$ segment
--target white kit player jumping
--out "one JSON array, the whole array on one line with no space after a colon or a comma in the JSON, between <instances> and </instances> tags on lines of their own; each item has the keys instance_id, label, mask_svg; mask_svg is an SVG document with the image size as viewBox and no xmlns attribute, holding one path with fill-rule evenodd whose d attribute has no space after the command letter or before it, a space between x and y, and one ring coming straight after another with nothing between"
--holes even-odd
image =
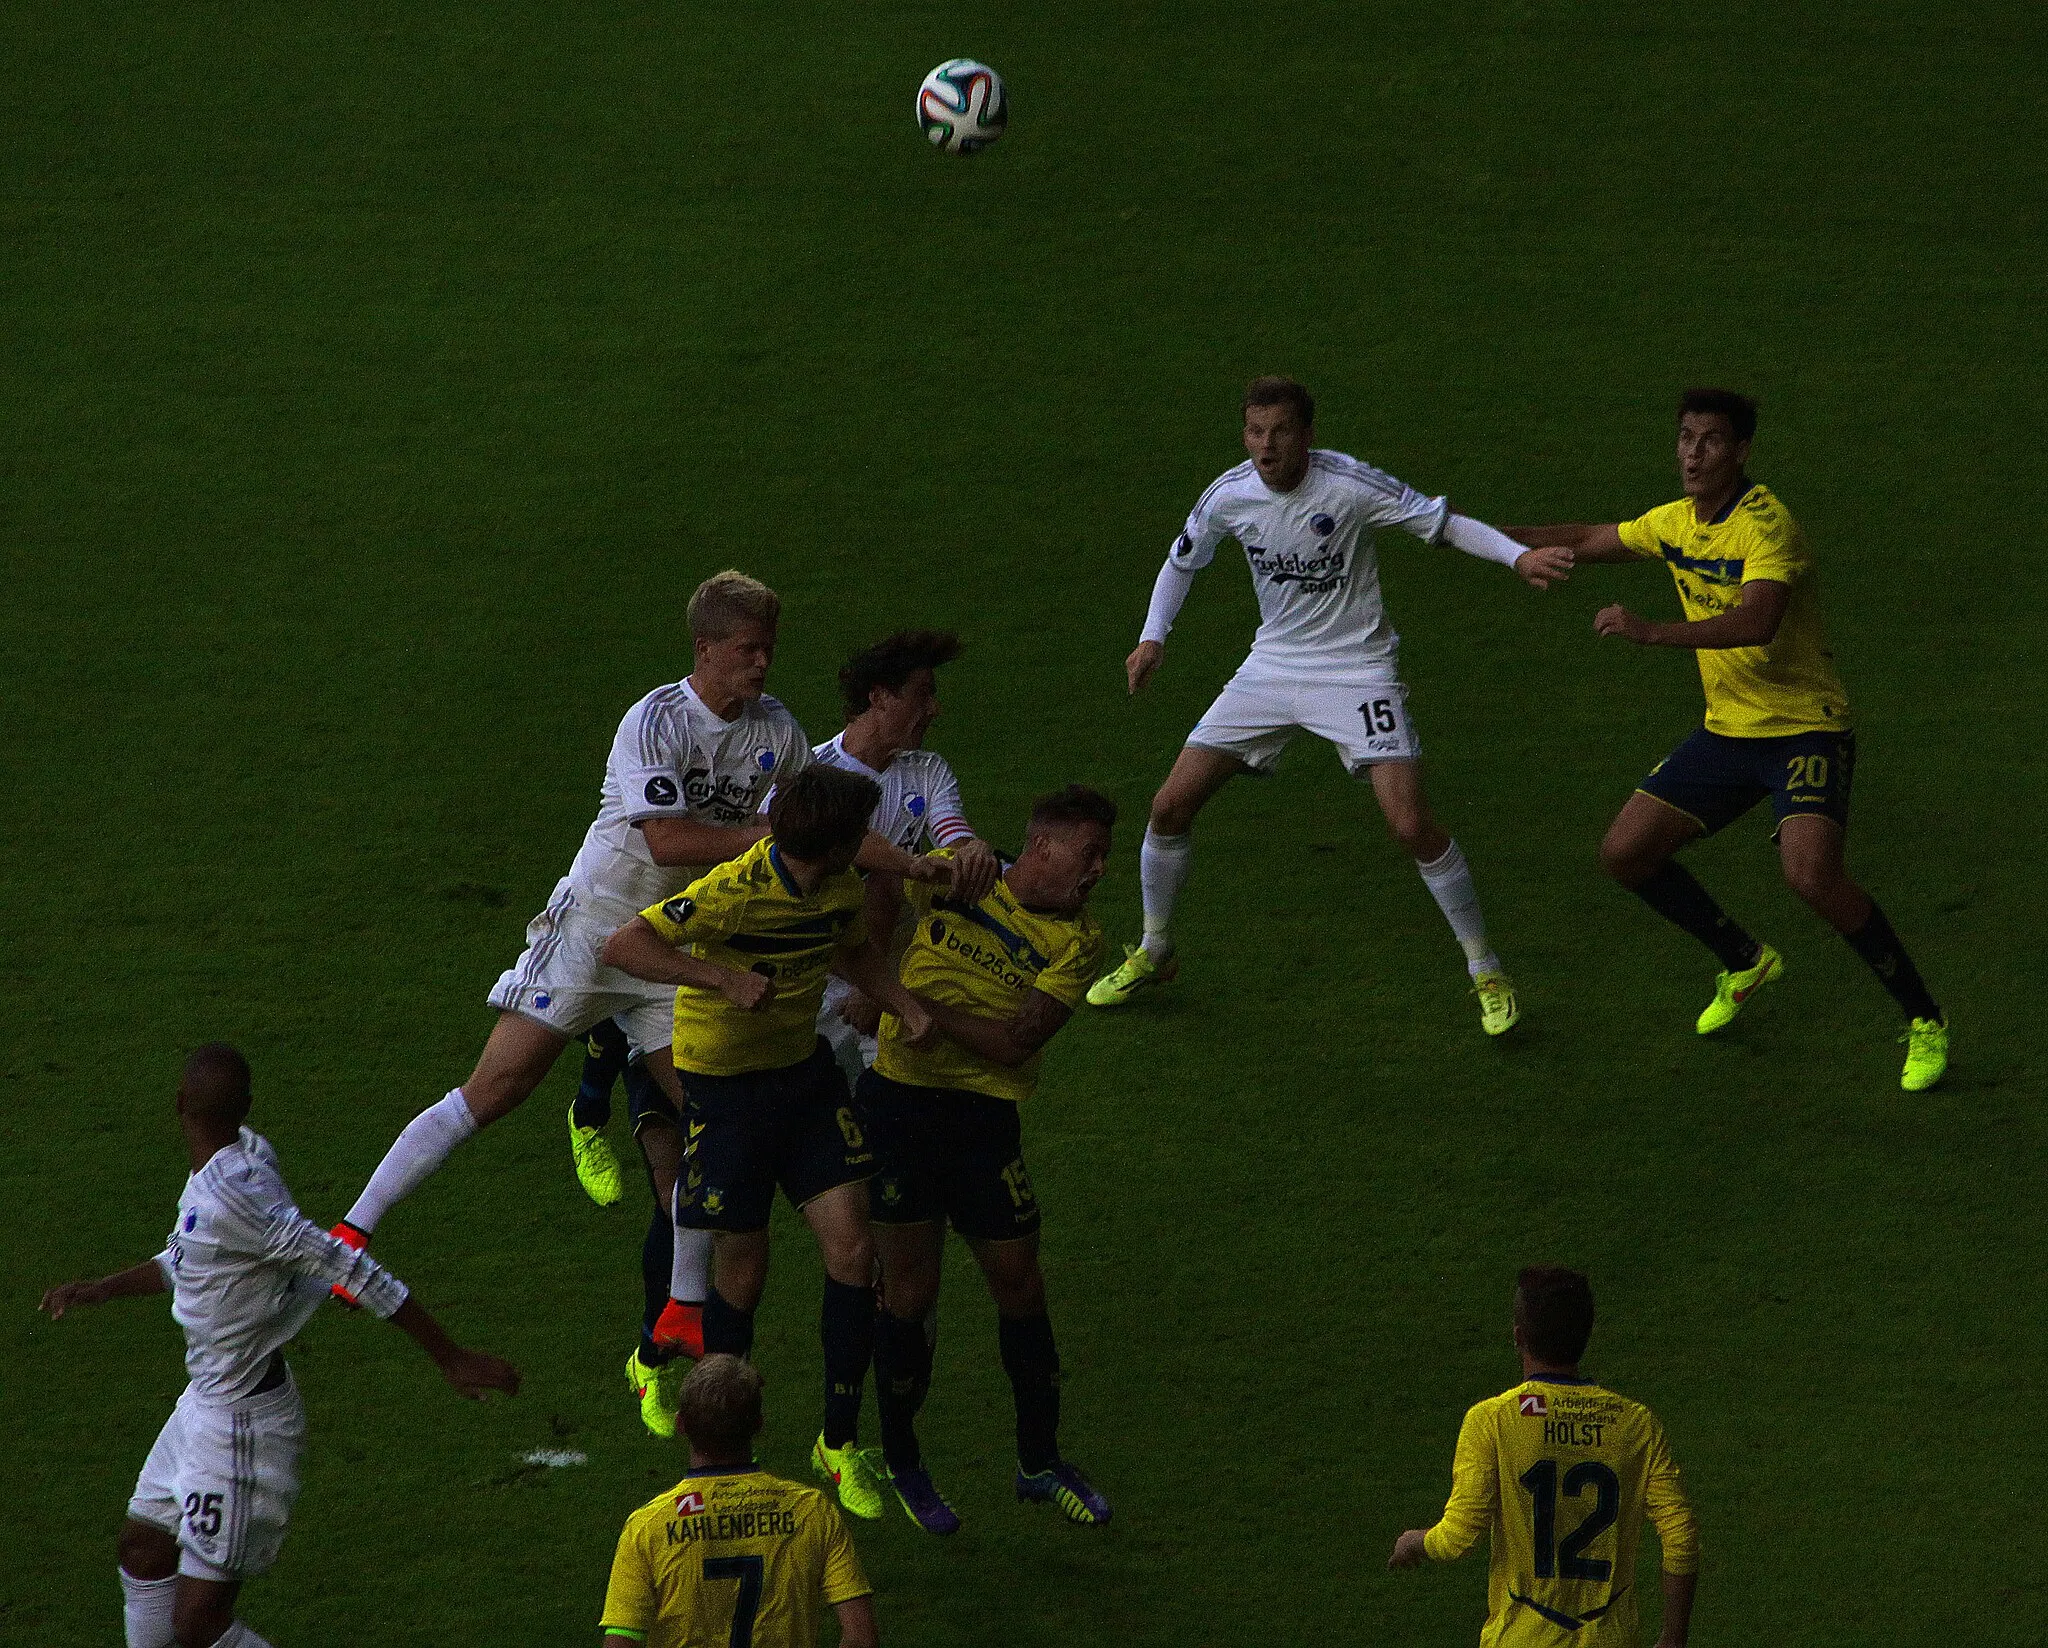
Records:
<instances>
[{"instance_id":1,"label":"white kit player jumping","mask_svg":"<svg viewBox=\"0 0 2048 1648\"><path fill-rule=\"evenodd\" d=\"M760 809L772 787L810 763L810 743L792 714L763 690L776 645L780 602L764 584L729 570L705 580L689 600L686 617L694 651L691 675L648 694L628 711L617 730L606 768L600 808L569 871L526 932L527 948L488 995L500 1015L470 1078L407 1124L333 1234L363 1247L386 1212L438 1169L457 1146L518 1107L539 1085L570 1041L608 1017L619 1020L632 1052L675 1107L682 1096L671 1058L674 989L643 982L602 964L599 953L610 934L719 864L742 854L768 831ZM639 1136L661 1196L670 1201L682 1152L679 1129L643 1128ZM945 879L951 871L870 837L857 863L918 879Z\"/></svg>"},{"instance_id":2,"label":"white kit player jumping","mask_svg":"<svg viewBox=\"0 0 2048 1648\"><path fill-rule=\"evenodd\" d=\"M962 643L950 631L900 631L856 654L838 673L848 719L843 732L813 750L813 760L873 780L882 793L870 820L871 831L907 854L922 855L936 848L951 848L956 858L951 897L973 904L988 893L1002 868L992 848L975 837L963 814L957 778L943 757L921 746L938 709L936 669L958 658ZM713 1232L676 1226L671 1296L651 1333L657 1356L696 1355L701 1349L701 1312L709 1271ZM880 1008L834 974L829 982L817 1025L852 1083L872 1061ZM871 919L878 931L892 924L877 916L894 887L885 871L869 877ZM643 1417L659 1435L667 1421L656 1396L643 1395Z\"/></svg>"},{"instance_id":3,"label":"white kit player jumping","mask_svg":"<svg viewBox=\"0 0 2048 1648\"><path fill-rule=\"evenodd\" d=\"M47 1291L40 1306L55 1320L74 1308L118 1298L172 1292L172 1314L185 1332L189 1383L141 1468L118 1544L127 1648L209 1644L213 1648L265 1648L264 1640L234 1616L241 1583L275 1564L295 1496L306 1415L283 1351L335 1286L345 1286L371 1314L390 1320L419 1343L458 1392L478 1400L489 1388L516 1394L521 1376L508 1362L457 1346L396 1278L304 1217L292 1201L269 1142L243 1125L251 1106L249 1066L236 1049L217 1042L197 1050L185 1064L176 1104L192 1167L166 1248L153 1259L100 1280L71 1282Z\"/></svg>"},{"instance_id":4,"label":"white kit player jumping","mask_svg":"<svg viewBox=\"0 0 2048 1648\"><path fill-rule=\"evenodd\" d=\"M1237 773L1269 771L1297 729L1332 742L1353 777L1368 777L1391 832L1409 852L1465 953L1486 1033L1503 1034L1519 1017L1513 986L1487 940L1474 883L1461 850L1435 821L1423 790L1416 741L1397 667L1399 640L1383 609L1371 534L1388 525L1510 567L1538 590L1569 575L1572 556L1536 552L1347 455L1313 448L1313 399L1291 378L1261 377L1244 394L1244 442L1251 459L1225 473L1201 496L1157 578L1140 643L1126 661L1128 688L1134 695L1159 668L1168 634L1194 580L1224 538L1236 539L1247 557L1262 618L1249 656L1191 733L1153 804L1140 856L1145 935L1087 995L1093 1006L1111 1007L1178 972L1169 923L1190 867L1192 822L1205 803Z\"/></svg>"}]
</instances>

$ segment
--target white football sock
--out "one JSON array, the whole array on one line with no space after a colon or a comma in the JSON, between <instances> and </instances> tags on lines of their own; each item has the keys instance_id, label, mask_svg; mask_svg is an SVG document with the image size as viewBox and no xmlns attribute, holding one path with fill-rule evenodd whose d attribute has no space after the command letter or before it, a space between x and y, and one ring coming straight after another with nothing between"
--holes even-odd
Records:
<instances>
[{"instance_id":1,"label":"white football sock","mask_svg":"<svg viewBox=\"0 0 2048 1648\"><path fill-rule=\"evenodd\" d=\"M670 1295L672 1299L688 1304L700 1305L707 1299L713 1247L713 1233L709 1230L690 1229L677 1225L674 1234Z\"/></svg>"},{"instance_id":2,"label":"white football sock","mask_svg":"<svg viewBox=\"0 0 2048 1648\"><path fill-rule=\"evenodd\" d=\"M237 1620L213 1643L212 1648L273 1648L270 1644L242 1621Z\"/></svg>"},{"instance_id":3,"label":"white football sock","mask_svg":"<svg viewBox=\"0 0 2048 1648\"><path fill-rule=\"evenodd\" d=\"M1466 859L1454 839L1444 854L1432 863L1417 862L1418 871L1451 927L1467 957L1468 971L1473 978L1502 969L1488 942L1477 892Z\"/></svg>"},{"instance_id":4,"label":"white football sock","mask_svg":"<svg viewBox=\"0 0 2048 1648\"><path fill-rule=\"evenodd\" d=\"M477 1133L478 1127L459 1087L414 1118L395 1140L344 1219L368 1236L387 1211L438 1170L455 1147Z\"/></svg>"},{"instance_id":5,"label":"white football sock","mask_svg":"<svg viewBox=\"0 0 2048 1648\"><path fill-rule=\"evenodd\" d=\"M124 1596L124 1623L126 1648L175 1648L174 1618L176 1574L157 1580L139 1580L122 1568L120 1575Z\"/></svg>"},{"instance_id":6,"label":"white football sock","mask_svg":"<svg viewBox=\"0 0 2048 1648\"><path fill-rule=\"evenodd\" d=\"M1154 962L1164 961L1174 949L1168 933L1176 901L1186 882L1191 864L1191 840L1188 835L1162 836L1148 828L1140 850L1140 874L1144 916L1143 946Z\"/></svg>"}]
</instances>

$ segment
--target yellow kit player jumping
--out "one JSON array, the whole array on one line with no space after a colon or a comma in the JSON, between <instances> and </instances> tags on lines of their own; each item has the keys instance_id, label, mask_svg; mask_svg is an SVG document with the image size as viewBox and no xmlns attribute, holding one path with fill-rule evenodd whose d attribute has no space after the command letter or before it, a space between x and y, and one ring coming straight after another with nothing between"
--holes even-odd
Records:
<instances>
[{"instance_id":1,"label":"yellow kit player jumping","mask_svg":"<svg viewBox=\"0 0 2048 1648\"><path fill-rule=\"evenodd\" d=\"M873 1253L866 1182L875 1166L840 1066L815 1026L829 972L836 972L884 1006L911 1019L911 1034L928 1033L931 1025L867 932L862 881L850 868L880 794L873 780L815 763L779 786L769 808L770 836L614 932L603 946L603 962L635 977L675 986L673 1052L685 1102L686 1152L676 1211L681 1228L713 1232L713 1275L701 1318L704 1350L747 1356L768 1267L770 1215L778 1186L814 1231L824 1263L825 1411L812 1462L837 1488L844 1507L871 1520L884 1514L885 1500L854 1440L874 1334ZM628 1377L640 1379L637 1350Z\"/></svg>"},{"instance_id":2,"label":"yellow kit player jumping","mask_svg":"<svg viewBox=\"0 0 2048 1648\"><path fill-rule=\"evenodd\" d=\"M1731 390L1691 390L1681 397L1677 453L1686 496L1625 523L1510 528L1510 535L1525 544L1569 549L1577 562L1664 561L1678 586L1685 622L1651 623L1616 603L1596 614L1595 632L1643 645L1695 650L1706 698L1706 721L1649 774L1613 821L1600 848L1607 873L1716 954L1724 968L1695 1028L1704 1036L1727 1027L1755 992L1783 973L1783 956L1736 925L1674 856L1689 840L1720 831L1767 797L1772 803L1781 865L1787 884L1847 941L1890 993L1908 1018L1902 1087L1915 1092L1937 1083L1947 1066L1949 1025L1883 912L1843 867L1855 746L1845 695L1823 635L1812 551L1795 521L1768 488L1749 479L1745 468L1756 426L1756 402Z\"/></svg>"},{"instance_id":3,"label":"yellow kit player jumping","mask_svg":"<svg viewBox=\"0 0 2048 1648\"><path fill-rule=\"evenodd\" d=\"M875 1648L877 1637L870 1589L839 1513L821 1491L771 1476L751 1462L752 1445L762 1426L762 1377L753 1366L735 1356L709 1355L682 1382L678 1418L690 1442L690 1468L681 1481L630 1515L619 1541L606 1596L602 1628L608 1648L721 1648L741 1642L756 1648L814 1648L822 1606L834 1608L843 1648Z\"/></svg>"},{"instance_id":4,"label":"yellow kit player jumping","mask_svg":"<svg viewBox=\"0 0 2048 1648\"><path fill-rule=\"evenodd\" d=\"M1106 864L1117 809L1105 795L1071 785L1034 803L1023 849L984 897L971 901L907 887L917 922L901 962L901 982L937 1028L927 1036L892 1013L882 1020L875 1064L859 1079L858 1096L877 1165L871 1199L884 1302L876 1321L876 1386L888 1479L909 1516L928 1532L950 1535L961 1525L923 1465L913 1423L931 1385L934 1353L924 1321L936 1301L945 1231L949 1222L973 1251L997 1307L1001 1359L1014 1393L1018 1465L1014 1483L1018 1499L1050 1503L1082 1526L1108 1523L1111 1505L1058 1450L1059 1364L1038 1257L1040 1211L1022 1155L1019 1106L1035 1089L1045 1046L1082 1002L1101 953L1103 935L1084 907Z\"/></svg>"},{"instance_id":5,"label":"yellow kit player jumping","mask_svg":"<svg viewBox=\"0 0 2048 1648\"><path fill-rule=\"evenodd\" d=\"M1639 1642L1635 1572L1639 1535L1646 1519L1655 1525L1662 1549L1663 1620L1656 1648L1685 1648L1696 1587L1699 1536L1661 1425L1652 1411L1581 1376L1577 1368L1595 1320L1591 1289L1582 1273L1532 1266L1520 1272L1514 1302L1514 1337L1526 1375L1519 1385L1468 1410L1456 1446L1451 1497L1437 1526L1402 1533L1388 1565L1403 1568L1459 1558L1484 1534L1490 1536L1489 1616L1480 1636L1481 1648L1632 1648Z\"/></svg>"}]
</instances>

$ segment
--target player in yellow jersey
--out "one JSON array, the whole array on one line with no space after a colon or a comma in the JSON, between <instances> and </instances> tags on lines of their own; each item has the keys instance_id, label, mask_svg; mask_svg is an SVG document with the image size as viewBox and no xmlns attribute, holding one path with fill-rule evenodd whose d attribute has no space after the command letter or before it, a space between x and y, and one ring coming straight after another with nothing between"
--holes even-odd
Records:
<instances>
[{"instance_id":1,"label":"player in yellow jersey","mask_svg":"<svg viewBox=\"0 0 2048 1648\"><path fill-rule=\"evenodd\" d=\"M605 1601L602 1628L606 1648L729 1648L814 1648L823 1606L835 1611L841 1648L877 1648L872 1595L843 1521L825 1494L813 1488L773 1477L752 1462L752 1446L762 1427L762 1377L756 1368L735 1356L709 1355L682 1382L678 1418L690 1444L690 1468L681 1481L631 1514L620 1537Z\"/></svg>"},{"instance_id":2,"label":"player in yellow jersey","mask_svg":"<svg viewBox=\"0 0 2048 1648\"><path fill-rule=\"evenodd\" d=\"M1519 1385L1468 1410L1456 1445L1452 1491L1442 1518L1434 1527L1401 1534L1388 1564L1397 1568L1458 1559L1484 1534L1490 1538L1489 1616L1480 1636L1481 1648L1634 1648L1639 1641L1635 1572L1640 1531L1646 1520L1655 1525L1662 1550L1663 1621L1656 1648L1685 1648L1696 1587L1699 1534L1659 1421L1649 1409L1582 1376L1578 1367L1595 1320L1591 1289L1583 1274L1559 1268L1530 1266L1518 1275L1512 1321L1525 1377Z\"/></svg>"},{"instance_id":3,"label":"player in yellow jersey","mask_svg":"<svg viewBox=\"0 0 2048 1648\"><path fill-rule=\"evenodd\" d=\"M1846 872L1844 858L1855 747L1846 698L1823 634L1811 546L1781 502L1745 472L1758 412L1750 398L1727 390L1694 390L1681 397L1677 454L1686 496L1624 523L1510 528L1520 543L1569 549L1578 563L1663 560L1678 586L1685 622L1652 623L1617 603L1598 612L1595 632L1635 643L1695 650L1706 698L1706 722L1654 769L1611 824L1600 850L1607 873L1716 954L1724 969L1696 1027L1704 1036L1727 1026L1755 992L1783 972L1783 956L1736 925L1674 856L1690 839L1715 833L1769 797L1786 882L1865 960L1908 1018L1903 1086L1912 1092L1932 1086L1947 1067L1948 1023L1881 909Z\"/></svg>"},{"instance_id":4,"label":"player in yellow jersey","mask_svg":"<svg viewBox=\"0 0 2048 1648\"><path fill-rule=\"evenodd\" d=\"M1017 1498L1051 1503L1073 1522L1095 1526L1109 1521L1110 1504L1058 1450L1059 1365L1038 1258L1040 1211L1022 1155L1018 1106L1035 1090L1045 1046L1082 1002L1102 949L1102 934L1085 907L1106 866L1117 809L1107 796L1071 785L1034 803L1022 852L985 896L973 902L907 887L917 922L900 964L901 980L937 1027L932 1035L890 1013L882 1020L875 1062L857 1089L878 1166L871 1199L884 1300L876 1325L876 1383L885 1463L898 1500L926 1531L948 1535L960 1525L923 1466L913 1422L932 1383L933 1351L924 1320L937 1299L945 1229L949 1222L971 1248L998 1309L1000 1353L1016 1402Z\"/></svg>"},{"instance_id":5,"label":"player in yellow jersey","mask_svg":"<svg viewBox=\"0 0 2048 1648\"><path fill-rule=\"evenodd\" d=\"M778 787L769 810L770 836L610 935L602 961L638 978L676 986L673 1052L685 1099L686 1151L677 1209L680 1226L714 1232L713 1273L701 1319L704 1351L747 1355L767 1271L770 1215L777 1184L814 1231L824 1260L825 1418L813 1461L839 1488L842 1505L865 1517L882 1515L883 1497L854 1442L874 1334L873 1248L866 1181L875 1168L841 1068L815 1026L829 972L836 971L885 1006L911 1018L911 1034L930 1033L930 1019L904 988L865 925L863 885L850 868L880 793L874 781L815 763Z\"/></svg>"}]
</instances>

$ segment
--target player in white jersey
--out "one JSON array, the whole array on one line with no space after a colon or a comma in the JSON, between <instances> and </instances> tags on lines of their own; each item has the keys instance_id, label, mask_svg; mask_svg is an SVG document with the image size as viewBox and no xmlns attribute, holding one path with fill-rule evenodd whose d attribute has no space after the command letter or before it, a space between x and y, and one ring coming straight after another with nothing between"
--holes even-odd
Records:
<instances>
[{"instance_id":1,"label":"player in white jersey","mask_svg":"<svg viewBox=\"0 0 2048 1648\"><path fill-rule=\"evenodd\" d=\"M274 1564L298 1488L297 1464L305 1429L304 1408L282 1351L336 1285L346 1286L372 1314L390 1320L421 1344L456 1390L477 1399L489 1388L515 1394L521 1377L508 1362L457 1346L396 1278L301 1215L283 1181L270 1143L244 1125L251 1103L249 1065L233 1047L210 1043L187 1059L176 1102L191 1166L167 1246L153 1258L109 1277L60 1285L44 1294L40 1306L54 1319L79 1306L170 1290L173 1316L184 1331L189 1384L141 1468L118 1544L128 1648L171 1648L171 1644L264 1648L263 1640L233 1617L240 1584Z\"/></svg>"},{"instance_id":2,"label":"player in white jersey","mask_svg":"<svg viewBox=\"0 0 2048 1648\"><path fill-rule=\"evenodd\" d=\"M1226 537L1238 541L1249 563L1262 620L1248 658L1195 728L1153 804L1141 855L1144 940L1088 992L1092 1005L1117 1007L1146 984L1167 981L1178 971L1169 923L1190 866L1192 821L1230 777L1269 771L1297 730L1332 742L1353 777L1368 778L1391 831L1410 854L1465 952L1486 1033L1503 1034L1519 1016L1512 984L1488 941L1472 877L1460 848L1436 823L1422 787L1418 745L1398 671L1398 643L1381 600L1372 532L1390 526L1510 567L1538 590L1569 575L1571 554L1535 552L1354 458L1313 447L1313 399L1292 379L1265 376L1249 385L1244 400L1244 441L1251 460L1228 471L1202 495L1157 578L1141 641L1126 661L1129 691L1135 694L1160 667L1165 641L1194 578Z\"/></svg>"},{"instance_id":3,"label":"player in white jersey","mask_svg":"<svg viewBox=\"0 0 2048 1648\"><path fill-rule=\"evenodd\" d=\"M903 851L918 856L940 847L952 850L959 865L951 897L974 903L988 893L1002 868L993 849L976 838L963 813L957 778L944 758L921 744L938 711L936 669L958 657L962 643L950 631L900 631L854 655L838 674L848 720L842 733L814 748L813 760L875 781L882 795L870 819L870 830ZM701 1321L713 1233L677 1226L669 1297L651 1334L653 1354L643 1350L643 1359L654 1366L678 1353L694 1356L701 1351ZM880 1007L835 975L829 981L817 1024L852 1084L873 1060ZM896 926L883 912L904 909L899 882L879 870L869 876L870 916L878 931Z\"/></svg>"},{"instance_id":4,"label":"player in white jersey","mask_svg":"<svg viewBox=\"0 0 2048 1648\"><path fill-rule=\"evenodd\" d=\"M793 716L763 690L776 645L780 601L770 589L740 572L726 571L704 581L687 605L694 666L690 677L649 694L627 713L612 744L599 810L567 875L527 930L527 948L487 997L500 1014L471 1077L407 1124L333 1234L352 1245L364 1246L386 1211L437 1170L456 1146L525 1102L571 1040L608 1016L621 1021L633 1052L675 1106L682 1097L670 1056L674 989L645 983L604 965L599 954L609 933L719 864L744 852L768 831L759 809L771 787L810 763L810 743ZM673 1122L637 1132L662 1202L670 1205L682 1151ZM922 880L951 872L872 838L858 862Z\"/></svg>"}]
</instances>

